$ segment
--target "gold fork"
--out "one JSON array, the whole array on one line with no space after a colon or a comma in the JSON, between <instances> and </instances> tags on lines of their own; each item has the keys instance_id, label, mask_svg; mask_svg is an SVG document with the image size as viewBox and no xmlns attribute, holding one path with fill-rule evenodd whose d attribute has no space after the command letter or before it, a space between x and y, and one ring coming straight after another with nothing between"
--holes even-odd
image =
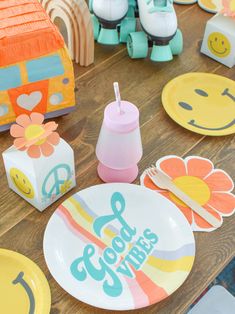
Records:
<instances>
[{"instance_id":1,"label":"gold fork","mask_svg":"<svg viewBox=\"0 0 235 314\"><path fill-rule=\"evenodd\" d=\"M150 168L146 169L147 174L154 184L163 189L170 191L194 211L211 225L216 228L220 226L221 226L221 221L215 218L212 214L208 212L201 206L175 185L171 179L164 173L156 168L153 164Z\"/></svg>"}]
</instances>

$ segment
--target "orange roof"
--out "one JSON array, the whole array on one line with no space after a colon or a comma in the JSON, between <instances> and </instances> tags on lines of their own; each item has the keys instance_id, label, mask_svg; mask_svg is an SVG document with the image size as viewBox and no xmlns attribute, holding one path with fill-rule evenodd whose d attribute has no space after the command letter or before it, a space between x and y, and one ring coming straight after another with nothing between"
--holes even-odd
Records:
<instances>
[{"instance_id":1,"label":"orange roof","mask_svg":"<svg viewBox=\"0 0 235 314\"><path fill-rule=\"evenodd\" d=\"M16 63L21 61L39 57L54 51L64 46L64 42L63 38L56 27L51 21L41 4L36 0L0 0L0 66L5 66Z\"/></svg>"}]
</instances>

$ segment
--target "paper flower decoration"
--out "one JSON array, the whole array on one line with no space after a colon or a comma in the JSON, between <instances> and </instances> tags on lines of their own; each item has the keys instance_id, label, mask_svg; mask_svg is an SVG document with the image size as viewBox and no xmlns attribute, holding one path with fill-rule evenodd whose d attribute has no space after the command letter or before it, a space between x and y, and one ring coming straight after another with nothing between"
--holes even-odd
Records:
<instances>
[{"instance_id":1,"label":"paper flower decoration","mask_svg":"<svg viewBox=\"0 0 235 314\"><path fill-rule=\"evenodd\" d=\"M66 180L61 186L60 190L61 194L63 194L67 192L69 189L70 191L70 189L72 185L72 181L70 180Z\"/></svg>"},{"instance_id":2,"label":"paper flower decoration","mask_svg":"<svg viewBox=\"0 0 235 314\"><path fill-rule=\"evenodd\" d=\"M43 125L44 117L42 114L33 112L30 116L23 114L16 118L16 124L12 124L10 131L11 135L15 138L14 145L18 150L27 151L28 156L32 158L38 158L42 155L47 157L54 153L54 146L58 145L60 141L59 133L54 132L57 128L58 125L54 122L49 122Z\"/></svg>"},{"instance_id":3,"label":"paper flower decoration","mask_svg":"<svg viewBox=\"0 0 235 314\"><path fill-rule=\"evenodd\" d=\"M235 0L222 0L223 8L221 12L223 14L226 16L231 16L229 17L235 18Z\"/></svg>"},{"instance_id":4,"label":"paper flower decoration","mask_svg":"<svg viewBox=\"0 0 235 314\"><path fill-rule=\"evenodd\" d=\"M166 156L158 161L156 164L157 168L162 171L170 177L176 185L209 212L222 222L222 216L228 216L234 213L235 209L235 196L230 192L233 190L234 186L232 179L222 170L218 169L214 169L213 163L210 160L194 156L183 159L176 156ZM141 178L141 183L147 187L160 193L176 204L176 206L180 209L191 225L194 231L211 231L215 229L202 218L194 212L175 196L170 192L161 189L152 183L148 176L144 173Z\"/></svg>"}]
</instances>

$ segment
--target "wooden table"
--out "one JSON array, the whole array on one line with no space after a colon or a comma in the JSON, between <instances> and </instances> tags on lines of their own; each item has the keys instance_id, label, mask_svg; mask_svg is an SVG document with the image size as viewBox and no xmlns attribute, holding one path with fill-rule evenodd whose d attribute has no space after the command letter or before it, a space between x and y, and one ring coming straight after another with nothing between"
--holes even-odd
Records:
<instances>
[{"instance_id":1,"label":"wooden table","mask_svg":"<svg viewBox=\"0 0 235 314\"><path fill-rule=\"evenodd\" d=\"M50 274L44 260L42 247L44 230L50 217L59 204L70 195L82 189L95 184L101 183L96 174L97 161L95 155L95 147L103 116L103 111L106 104L113 100L112 82L119 81L123 99L127 99L139 107L141 115L141 129L144 148L144 155L140 163L140 172L159 158L168 154L175 154L180 156L197 155L209 158L214 162L217 167L221 167L234 178L235 172L235 160L234 155L235 143L234 136L219 137L215 138L198 135L188 131L179 126L170 119L163 110L161 102L161 91L165 84L173 78L183 73L193 71L211 72L235 79L235 69L229 69L201 54L199 50L206 22L210 15L200 9L196 4L192 6L176 6L180 27L183 31L185 45L183 54L170 62L162 64L158 63L154 64L149 60L130 60L127 54L126 48L122 45L113 48L103 47L97 44L95 54L96 58L95 64L87 68L75 67L78 106L75 113L57 119L61 136L72 145L75 152L76 166L77 187L41 214L8 188L3 163L0 163L0 174L1 178L0 187L0 247L11 249L26 255L38 264L45 273L51 287L52 299L52 308L51 313L76 314L106 313L106 311L96 309L76 300L67 294L55 281ZM195 233L197 251L195 263L192 271L185 283L171 296L164 301L145 309L136 311L135 313L161 313L168 314L185 312L187 308L235 255L235 215L224 220L223 226L217 231L210 233ZM8 132L0 135L0 148L1 152L8 148L13 142Z\"/></svg>"}]
</instances>

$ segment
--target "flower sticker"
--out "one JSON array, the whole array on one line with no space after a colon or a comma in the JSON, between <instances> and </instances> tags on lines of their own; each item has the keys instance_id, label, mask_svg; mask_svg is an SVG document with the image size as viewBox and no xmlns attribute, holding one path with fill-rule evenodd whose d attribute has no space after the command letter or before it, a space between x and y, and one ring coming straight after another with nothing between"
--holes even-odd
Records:
<instances>
[{"instance_id":1,"label":"flower sticker","mask_svg":"<svg viewBox=\"0 0 235 314\"><path fill-rule=\"evenodd\" d=\"M43 115L39 113L33 112L30 116L23 114L16 118L16 124L11 125L10 134L15 138L14 142L14 146L19 150L26 151L29 157L34 158L39 158L43 156L47 157L53 154L54 150L54 146L58 145L60 141L60 137L58 133L54 132L58 126L55 122L48 122L43 124L44 119Z\"/></svg>"},{"instance_id":2,"label":"flower sticker","mask_svg":"<svg viewBox=\"0 0 235 314\"><path fill-rule=\"evenodd\" d=\"M67 180L61 185L60 190L61 194L65 194L69 189L70 191L70 189L72 185L72 181L71 180Z\"/></svg>"},{"instance_id":3,"label":"flower sticker","mask_svg":"<svg viewBox=\"0 0 235 314\"><path fill-rule=\"evenodd\" d=\"M223 220L222 216L229 216L233 214L235 210L235 196L231 193L234 187L233 181L227 173L219 169L215 169L213 164L210 160L200 157L194 156L188 157L184 159L177 156L167 156L158 160L156 164L157 168L169 176L177 187L183 191L195 201L202 206L205 210L209 212L222 222ZM194 212L184 203L169 191L163 190L153 184L149 177L144 173L141 177L141 184L160 193L174 203L181 211L187 219L194 231L206 231L208 232L216 229Z\"/></svg>"}]
</instances>

